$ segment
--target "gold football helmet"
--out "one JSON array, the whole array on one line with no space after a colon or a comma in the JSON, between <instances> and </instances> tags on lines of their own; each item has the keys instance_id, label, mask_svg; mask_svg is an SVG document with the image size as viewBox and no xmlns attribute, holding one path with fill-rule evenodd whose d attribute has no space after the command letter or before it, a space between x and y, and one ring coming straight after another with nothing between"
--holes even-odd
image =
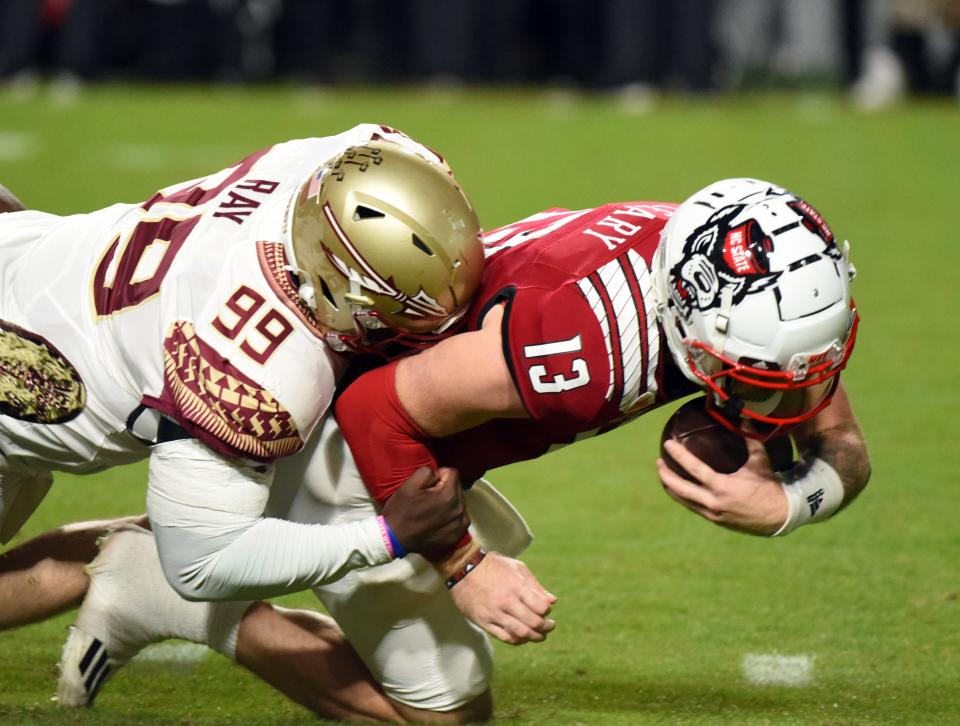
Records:
<instances>
[{"instance_id":1,"label":"gold football helmet","mask_svg":"<svg viewBox=\"0 0 960 726\"><path fill-rule=\"evenodd\" d=\"M294 201L287 249L295 272L300 278L299 296L327 330L326 341L336 351L372 351L393 342L419 348L448 334L465 313L468 302L479 285L484 265L480 226L475 211L444 162L438 156L426 157L390 141L375 140L349 148L325 164L304 183Z\"/></svg>"}]
</instances>

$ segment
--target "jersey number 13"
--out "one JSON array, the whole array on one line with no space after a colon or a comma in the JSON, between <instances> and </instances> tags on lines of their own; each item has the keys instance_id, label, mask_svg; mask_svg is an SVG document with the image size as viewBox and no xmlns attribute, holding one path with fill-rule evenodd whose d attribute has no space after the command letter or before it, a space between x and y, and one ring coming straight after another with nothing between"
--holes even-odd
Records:
<instances>
[{"instance_id":1,"label":"jersey number 13","mask_svg":"<svg viewBox=\"0 0 960 726\"><path fill-rule=\"evenodd\" d=\"M572 359L570 363L571 367L569 374L559 373L552 375L548 373L546 365L540 364L531 366L528 371L533 389L538 393L559 393L587 385L591 379L585 359L577 357ZM524 346L524 356L528 359L570 354L583 350L579 333L570 339L528 346Z\"/></svg>"}]
</instances>

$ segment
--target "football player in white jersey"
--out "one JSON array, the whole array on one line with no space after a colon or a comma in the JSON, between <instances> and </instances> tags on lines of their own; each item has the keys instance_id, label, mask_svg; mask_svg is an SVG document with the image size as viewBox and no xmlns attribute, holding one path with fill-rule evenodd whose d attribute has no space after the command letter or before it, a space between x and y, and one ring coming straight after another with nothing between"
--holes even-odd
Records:
<instances>
[{"instance_id":1,"label":"football player in white jersey","mask_svg":"<svg viewBox=\"0 0 960 726\"><path fill-rule=\"evenodd\" d=\"M483 256L476 214L441 157L388 126L362 125L336 136L286 142L263 150L214 175L166 188L141 205L118 204L90 214L61 217L30 210L0 215L0 540L8 543L47 493L54 469L82 474L149 457L148 508L165 572L179 593L190 599L225 600L291 592L334 580L353 568L392 561L396 549L426 550L459 539L468 524L454 474L420 472L406 489L417 516L395 511L328 528L263 517L275 461L300 449L326 412L350 353L394 345L423 346L443 336L462 315L483 271ZM0 203L12 212L19 205L6 193ZM431 517L440 533L428 533ZM60 541L69 550L70 531Z\"/></svg>"},{"instance_id":2,"label":"football player in white jersey","mask_svg":"<svg viewBox=\"0 0 960 726\"><path fill-rule=\"evenodd\" d=\"M2 481L4 526L11 536L47 492L49 459L40 456L38 440L47 437L59 468L75 471L94 469L151 452L149 508L167 575L179 594L192 599L227 599L287 591L334 580L352 568L389 561L399 552L438 548L462 537L467 521L454 471L418 472L382 514L324 527L263 518L269 460L297 447L289 417L255 415L286 413L277 398L234 361L250 358L257 367L275 363L305 325L319 353L302 344L285 358L290 374L276 366L267 380L305 409L315 396L317 418L331 398L333 374L316 386L295 387L304 367L342 369L340 354L397 345L426 346L440 338L461 316L481 273L483 260L475 214L440 157L388 127L364 126L332 139L289 143L255 155L214 176L169 188L139 207L116 205L90 224L90 215L74 218L70 231L54 216L25 212L0 218L0 235L12 264L20 259L12 249L40 248L53 258L56 241L84 224L93 228L81 238L102 242L104 250L88 252L89 317L79 305L76 328L106 324L132 334L120 344L105 332L104 355L123 354L145 369L139 377L161 382L127 413L128 400L91 385L94 351L60 342L66 353L23 326L8 326L10 372L27 368L39 355L58 378L46 388L25 375L33 410L16 409L24 392L7 385L11 431L21 426L19 439L10 434ZM75 604L88 586L79 563L90 561L95 538L118 522L91 522L49 533L4 556L4 579L0 594L0 626L13 628ZM330 669L356 686L338 690L318 710L333 716L393 717L396 713L373 701L363 664L351 652L328 660ZM162 339L164 357L158 363L124 345L150 341L151 318L145 313L200 300L216 282L223 304L211 314L180 311ZM256 260L256 273L226 294L221 267L208 250L194 249L219 223L244 241L227 248L231 262ZM226 602L206 608L202 636L233 655L239 629L229 624L250 602ZM263 160L300 162L304 150L315 154L295 185ZM318 169L316 148L319 141L338 151ZM112 400L100 409L112 415L88 419L89 403ZM282 203L266 204L258 196L279 195L280 181L288 182ZM8 212L21 208L8 194L2 200ZM195 269L182 264L189 250L198 261ZM111 447L94 446L105 430ZM130 315L139 315L139 324L119 326ZM11 469L20 460L34 466L28 471ZM326 625L327 638L343 640ZM179 460L188 462L181 478Z\"/></svg>"}]
</instances>

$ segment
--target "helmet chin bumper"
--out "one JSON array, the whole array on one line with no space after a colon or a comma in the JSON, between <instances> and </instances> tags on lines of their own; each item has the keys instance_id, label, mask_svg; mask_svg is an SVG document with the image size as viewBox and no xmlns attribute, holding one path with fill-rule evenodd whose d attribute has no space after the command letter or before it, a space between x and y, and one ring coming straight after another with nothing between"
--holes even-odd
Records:
<instances>
[{"instance_id":1,"label":"helmet chin bumper","mask_svg":"<svg viewBox=\"0 0 960 726\"><path fill-rule=\"evenodd\" d=\"M700 341L684 340L688 353L684 372L711 393L707 397L707 412L725 427L743 436L763 440L778 437L797 425L814 417L828 406L839 384L841 371L845 368L854 348L859 320L856 310L851 304L851 324L845 339L823 352L807 356L795 356L791 370L782 370L762 362L733 361Z\"/></svg>"}]
</instances>

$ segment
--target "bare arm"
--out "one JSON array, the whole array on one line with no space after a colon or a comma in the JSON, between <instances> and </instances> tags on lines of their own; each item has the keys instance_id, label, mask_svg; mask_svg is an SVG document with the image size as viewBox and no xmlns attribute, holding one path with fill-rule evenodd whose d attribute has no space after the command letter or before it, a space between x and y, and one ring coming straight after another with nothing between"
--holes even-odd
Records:
<instances>
[{"instance_id":1,"label":"bare arm","mask_svg":"<svg viewBox=\"0 0 960 726\"><path fill-rule=\"evenodd\" d=\"M492 419L526 415L503 356L500 339L501 309L497 308L487 315L480 330L458 334L417 355L367 372L350 385L337 400L335 414L345 439L352 450L365 485L375 500L382 505L399 485L419 466L438 467L431 444L433 439L459 433ZM388 456L378 455L382 451L390 452Z\"/></svg>"},{"instance_id":2,"label":"bare arm","mask_svg":"<svg viewBox=\"0 0 960 726\"><path fill-rule=\"evenodd\" d=\"M871 473L871 466L864 437L856 419L842 383L829 406L814 418L799 427L794 433L794 438L801 454L820 458L830 464L840 477L844 487L844 497L841 508L846 507L867 486Z\"/></svg>"},{"instance_id":3,"label":"bare arm","mask_svg":"<svg viewBox=\"0 0 960 726\"><path fill-rule=\"evenodd\" d=\"M487 313L480 330L457 335L413 357L402 360L397 367L396 384L399 399L415 423L430 437L447 436L478 425L494 418L518 418L527 416L504 359L501 340L502 305Z\"/></svg>"}]
</instances>

